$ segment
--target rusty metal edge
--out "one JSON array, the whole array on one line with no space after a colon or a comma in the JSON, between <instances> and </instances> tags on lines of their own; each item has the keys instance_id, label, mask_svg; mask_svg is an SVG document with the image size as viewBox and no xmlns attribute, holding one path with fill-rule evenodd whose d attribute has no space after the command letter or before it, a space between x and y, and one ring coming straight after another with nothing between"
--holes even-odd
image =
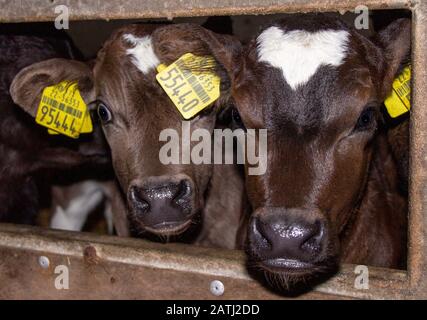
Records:
<instances>
[{"instance_id":1,"label":"rusty metal edge","mask_svg":"<svg viewBox=\"0 0 427 320\"><path fill-rule=\"evenodd\" d=\"M318 0L314 1L306 0L279 0L275 1L257 0L190 0L176 1L172 0L156 1L150 1L130 0L117 2L101 0L95 1L81 1L65 0L59 1L37 0L30 1L24 0L0 0L0 22L20 22L53 21L57 16L53 9L60 4L67 5L70 10L70 20L91 20L100 19L104 20L123 19L162 18L172 19L176 17L188 17L222 15L240 15L306 12L349 11L362 3L372 9L410 9L420 0L333 0Z\"/></svg>"},{"instance_id":2,"label":"rusty metal edge","mask_svg":"<svg viewBox=\"0 0 427 320\"><path fill-rule=\"evenodd\" d=\"M194 273L209 276L223 277L253 282L246 270L244 253L239 251L204 248L181 244L163 244L150 242L138 239L102 236L86 233L68 232L46 229L35 227L0 224L0 248L11 248L16 250L74 257L83 259L85 247L92 246L98 251L99 258L105 261L146 268L154 268ZM358 290L354 288L354 281L355 277L353 265L345 265L339 273L327 282L317 287L315 292L348 298L365 299L400 299L410 297L406 284L407 280L406 272L401 271L369 267L369 290Z\"/></svg>"},{"instance_id":3,"label":"rusty metal edge","mask_svg":"<svg viewBox=\"0 0 427 320\"><path fill-rule=\"evenodd\" d=\"M412 32L413 54L412 58L413 68L413 87L417 89L413 91L413 107L411 111L410 142L410 169L409 202L408 267L408 273L411 291L417 296L427 298L427 280L426 276L427 264L427 259L426 255L427 249L425 240L427 236L427 220L425 214L427 211L427 195L425 187L427 183L427 161L426 157L427 147L426 143L427 139L427 114L425 110L425 104L427 100L427 70L426 72L427 58L426 48L427 40L427 1L421 1L413 7L413 28Z\"/></svg>"}]
</instances>

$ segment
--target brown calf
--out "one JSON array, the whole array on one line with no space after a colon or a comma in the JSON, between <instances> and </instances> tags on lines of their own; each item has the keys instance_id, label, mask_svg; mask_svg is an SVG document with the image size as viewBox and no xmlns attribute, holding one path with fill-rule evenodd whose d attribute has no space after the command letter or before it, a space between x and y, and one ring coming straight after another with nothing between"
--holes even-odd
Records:
<instances>
[{"instance_id":1,"label":"brown calf","mask_svg":"<svg viewBox=\"0 0 427 320\"><path fill-rule=\"evenodd\" d=\"M405 261L406 211L406 200L399 192L396 166L392 157L381 118L380 107L391 89L391 84L401 63L410 50L410 21L402 19L396 21L379 34L377 39L371 41L338 20L320 16L297 16L278 22L262 31L250 44L244 54L240 70L234 78L233 95L243 125L249 128L268 128L268 148L267 171L264 176L247 176L248 197L254 210L249 227L247 252L250 260L277 288L293 287L336 269L338 261L394 268L402 267Z\"/></svg>"},{"instance_id":2,"label":"brown calf","mask_svg":"<svg viewBox=\"0 0 427 320\"><path fill-rule=\"evenodd\" d=\"M66 60L49 60L26 68L15 78L11 91L15 100L34 116L42 88L64 80L77 81L81 92L86 102L96 102L106 138L111 148L114 169L123 191L126 195L129 209L128 216L132 235L149 234L167 238L173 235L181 235L188 229L197 225L200 218L204 221L202 230L197 236L196 243L230 248L235 247L237 229L240 223L244 196L243 180L235 165L163 165L159 160L159 151L164 142L159 142L159 134L164 129L171 128L180 133L183 119L155 79L157 65L161 63L168 65L188 51L196 55L210 54L204 42L195 36L193 29L201 27L191 25L167 26L132 25L120 29L113 34L99 53L93 71L84 64ZM203 128L213 132L221 102L191 119L191 130ZM227 95L230 83L224 68L219 67L217 71L222 80L221 95ZM222 43L226 43L238 50L240 45L230 37L218 35L205 31ZM120 235L129 235L127 227L116 227Z\"/></svg>"},{"instance_id":3,"label":"brown calf","mask_svg":"<svg viewBox=\"0 0 427 320\"><path fill-rule=\"evenodd\" d=\"M235 126L268 130L267 172L260 176L247 175L246 183L248 196L253 212L248 230L247 252L250 264L278 289L296 289L309 280L315 282L336 269L339 261L395 268L404 267L406 247L406 198L399 192L396 166L387 143L386 130L381 119L380 107L391 89L391 84L402 62L410 51L410 21L404 19L398 20L379 33L376 39L368 39L338 20L321 15L295 15L262 30L242 53L200 29L198 37L204 40L211 53L227 71L232 83L232 96L237 110L234 112Z\"/></svg>"}]
</instances>

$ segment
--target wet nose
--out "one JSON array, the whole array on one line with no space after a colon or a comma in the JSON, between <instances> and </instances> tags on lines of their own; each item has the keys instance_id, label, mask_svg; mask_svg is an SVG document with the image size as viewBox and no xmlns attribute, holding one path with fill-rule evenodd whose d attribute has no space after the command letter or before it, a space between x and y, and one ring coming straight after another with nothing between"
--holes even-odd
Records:
<instances>
[{"instance_id":1,"label":"wet nose","mask_svg":"<svg viewBox=\"0 0 427 320\"><path fill-rule=\"evenodd\" d=\"M301 217L295 217L277 213L272 215L254 217L250 223L249 237L251 249L260 260L273 260L278 259L311 263L315 261L321 253L326 241L325 224L319 219L314 219L314 221L309 221Z\"/></svg>"},{"instance_id":2,"label":"wet nose","mask_svg":"<svg viewBox=\"0 0 427 320\"><path fill-rule=\"evenodd\" d=\"M141 186L133 185L129 188L128 195L129 204L134 217L146 227L161 230L178 226L188 221L191 216L192 210L192 199L193 189L190 180L183 179L177 182L165 181L158 182L152 181Z\"/></svg>"}]
</instances>

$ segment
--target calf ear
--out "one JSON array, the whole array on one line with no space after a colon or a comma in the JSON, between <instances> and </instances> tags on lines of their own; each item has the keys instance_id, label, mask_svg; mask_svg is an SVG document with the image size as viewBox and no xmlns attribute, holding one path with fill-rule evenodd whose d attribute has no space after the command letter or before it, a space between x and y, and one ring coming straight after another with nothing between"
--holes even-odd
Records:
<instances>
[{"instance_id":1,"label":"calf ear","mask_svg":"<svg viewBox=\"0 0 427 320\"><path fill-rule=\"evenodd\" d=\"M385 67L383 77L382 93L384 97L387 96L391 88L393 81L406 58L409 58L411 46L411 20L405 18L396 20L378 34L377 38L377 42L383 50Z\"/></svg>"},{"instance_id":2,"label":"calf ear","mask_svg":"<svg viewBox=\"0 0 427 320\"><path fill-rule=\"evenodd\" d=\"M221 77L221 88L223 91L230 88L231 82L235 80L240 67L240 56L242 49L240 42L232 36L227 35L217 34L198 25L192 24L165 25L155 30L152 35L155 52L159 57L162 63L170 64L184 54L189 52L198 55L212 55L218 63L216 70L217 74Z\"/></svg>"},{"instance_id":3,"label":"calf ear","mask_svg":"<svg viewBox=\"0 0 427 320\"><path fill-rule=\"evenodd\" d=\"M27 112L35 118L43 89L46 87L54 85L62 81L67 80L72 82L77 81L79 89L83 99L88 104L94 100L95 96L92 73L90 67L81 62L70 60L56 58L33 64L21 70L15 77L10 88L10 93L14 102L23 108Z\"/></svg>"}]
</instances>

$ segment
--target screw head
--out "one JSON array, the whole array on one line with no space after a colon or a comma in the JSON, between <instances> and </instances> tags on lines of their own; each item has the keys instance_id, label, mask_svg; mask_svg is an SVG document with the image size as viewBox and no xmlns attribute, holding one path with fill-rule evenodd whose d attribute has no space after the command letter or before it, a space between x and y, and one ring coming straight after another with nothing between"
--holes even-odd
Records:
<instances>
[{"instance_id":1,"label":"screw head","mask_svg":"<svg viewBox=\"0 0 427 320\"><path fill-rule=\"evenodd\" d=\"M50 263L49 259L45 256L41 256L38 258L38 262L41 267L45 269L47 269L49 267Z\"/></svg>"},{"instance_id":2,"label":"screw head","mask_svg":"<svg viewBox=\"0 0 427 320\"><path fill-rule=\"evenodd\" d=\"M221 281L217 280L215 280L211 282L210 286L210 290L212 294L216 296L220 296L224 294L224 289L225 291L224 285Z\"/></svg>"}]
</instances>

